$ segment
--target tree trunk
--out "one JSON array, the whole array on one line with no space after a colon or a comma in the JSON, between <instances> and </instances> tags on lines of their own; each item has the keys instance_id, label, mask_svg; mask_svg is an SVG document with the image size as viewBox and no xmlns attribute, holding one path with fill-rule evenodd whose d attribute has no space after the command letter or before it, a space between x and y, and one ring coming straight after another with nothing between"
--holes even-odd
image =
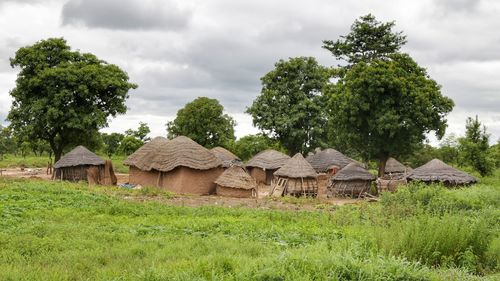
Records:
<instances>
[{"instance_id":1,"label":"tree trunk","mask_svg":"<svg viewBox=\"0 0 500 281\"><path fill-rule=\"evenodd\" d=\"M378 174L378 177L383 177L385 172L386 163L388 158L388 156L387 154L383 154L379 156Z\"/></svg>"},{"instance_id":2,"label":"tree trunk","mask_svg":"<svg viewBox=\"0 0 500 281\"><path fill-rule=\"evenodd\" d=\"M62 155L62 149L56 149L54 152L54 163L60 160L60 159Z\"/></svg>"}]
</instances>

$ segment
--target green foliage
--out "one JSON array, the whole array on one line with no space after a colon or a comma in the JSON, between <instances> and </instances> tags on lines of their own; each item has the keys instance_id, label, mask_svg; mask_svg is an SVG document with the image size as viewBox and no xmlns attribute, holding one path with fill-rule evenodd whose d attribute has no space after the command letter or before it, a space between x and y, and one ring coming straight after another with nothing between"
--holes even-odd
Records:
<instances>
[{"instance_id":1,"label":"green foliage","mask_svg":"<svg viewBox=\"0 0 500 281\"><path fill-rule=\"evenodd\" d=\"M169 139L181 135L187 136L203 146L210 148L218 146L226 146L231 142L235 140L234 131L234 127L236 123L233 118L228 115L223 113L224 109L218 100L205 97L200 97L187 104L177 112L177 116L174 120L167 123L167 128Z\"/></svg>"},{"instance_id":2,"label":"green foliage","mask_svg":"<svg viewBox=\"0 0 500 281\"><path fill-rule=\"evenodd\" d=\"M318 211L288 211L207 206L193 208L161 203L173 196L148 188L137 190L57 182L0 179L0 280L37 279L41 276L46 280L307 280L494 280L500 272L500 228L498 222L500 203L500 181L495 177L484 179L485 183L467 188L450 190L438 185L431 186L413 184L393 194L383 192L380 203L364 203L357 205L335 206Z\"/></svg>"},{"instance_id":3,"label":"green foliage","mask_svg":"<svg viewBox=\"0 0 500 281\"><path fill-rule=\"evenodd\" d=\"M274 149L286 153L285 149L280 146L279 142L270 138L265 135L261 134L257 134L255 135L248 135L241 138L236 141L232 144L231 149L241 160L246 161L258 153L264 150L269 149Z\"/></svg>"},{"instance_id":4,"label":"green foliage","mask_svg":"<svg viewBox=\"0 0 500 281\"><path fill-rule=\"evenodd\" d=\"M102 139L104 144L104 151L106 155L110 158L119 151L119 148L122 140L126 137L122 134L118 133L112 133L110 134L104 133L100 135Z\"/></svg>"},{"instance_id":5,"label":"green foliage","mask_svg":"<svg viewBox=\"0 0 500 281\"><path fill-rule=\"evenodd\" d=\"M466 133L464 137L459 139L459 146L461 163L467 164L471 166L483 176L487 175L491 175L494 169L495 161L490 157L489 146L489 136L486 131L486 127L482 126L476 115L475 119L468 117L466 121Z\"/></svg>"},{"instance_id":6,"label":"green foliage","mask_svg":"<svg viewBox=\"0 0 500 281\"><path fill-rule=\"evenodd\" d=\"M123 155L129 155L133 153L143 145L144 145L144 142L137 138L133 136L126 136L121 140L120 145L118 151Z\"/></svg>"},{"instance_id":7,"label":"green foliage","mask_svg":"<svg viewBox=\"0 0 500 281\"><path fill-rule=\"evenodd\" d=\"M0 125L0 160L3 160L4 155L8 153L14 153L17 149L14 137L13 138L12 132L9 127L5 127L5 128Z\"/></svg>"},{"instance_id":8,"label":"green foliage","mask_svg":"<svg viewBox=\"0 0 500 281\"><path fill-rule=\"evenodd\" d=\"M376 20L375 16L368 14L357 19L351 27L351 31L348 35L342 36L338 41L327 40L323 41L323 47L331 52L336 59L346 61L350 64L355 64L363 61L365 62L382 59L387 59L392 54L398 52L401 47L406 43L406 36L401 32L393 32L394 22L383 23Z\"/></svg>"},{"instance_id":9,"label":"green foliage","mask_svg":"<svg viewBox=\"0 0 500 281\"><path fill-rule=\"evenodd\" d=\"M491 146L489 150L489 153L491 157L491 159L494 159L496 168L500 168L500 140L496 142L498 143L496 144Z\"/></svg>"},{"instance_id":10,"label":"green foliage","mask_svg":"<svg viewBox=\"0 0 500 281\"><path fill-rule=\"evenodd\" d=\"M331 90L329 107L331 118L329 126L335 140L340 140L348 144L358 151L364 159L379 159L379 174L383 174L383 166L388 156L409 154L426 138L425 134L434 129L438 137L442 137L446 127L444 116L452 110L454 101L441 95L440 88L436 82L428 77L427 71L416 64L407 54L390 55L391 60L375 60L369 63L361 62L353 65Z\"/></svg>"},{"instance_id":11,"label":"green foliage","mask_svg":"<svg viewBox=\"0 0 500 281\"><path fill-rule=\"evenodd\" d=\"M107 126L107 117L125 113L126 109L125 101L129 90L138 86L128 82L128 75L117 66L103 61L91 54L72 51L63 38L50 38L19 49L10 61L12 66L20 69L16 82L16 86L10 93L14 100L8 118L14 131L23 139L47 141L54 152L56 161L60 158L64 150L72 145L72 141L90 139L101 128Z\"/></svg>"},{"instance_id":12,"label":"green foliage","mask_svg":"<svg viewBox=\"0 0 500 281\"><path fill-rule=\"evenodd\" d=\"M261 78L262 84L262 89L261 93L247 110L247 113L252 114L253 124L263 131L269 133L279 141L292 155L298 152L305 153L323 144L325 139L324 125L326 121L326 117L324 109L324 102L323 89L328 82L330 75L328 69L318 64L313 57L291 58L287 61L281 60L276 63L274 69Z\"/></svg>"},{"instance_id":13,"label":"green foliage","mask_svg":"<svg viewBox=\"0 0 500 281\"><path fill-rule=\"evenodd\" d=\"M137 130L129 129L124 133L128 136L132 136L142 141L142 142L146 142L150 140L150 138L146 136L150 133L150 129L146 122L142 122L138 123L140 124Z\"/></svg>"}]
</instances>

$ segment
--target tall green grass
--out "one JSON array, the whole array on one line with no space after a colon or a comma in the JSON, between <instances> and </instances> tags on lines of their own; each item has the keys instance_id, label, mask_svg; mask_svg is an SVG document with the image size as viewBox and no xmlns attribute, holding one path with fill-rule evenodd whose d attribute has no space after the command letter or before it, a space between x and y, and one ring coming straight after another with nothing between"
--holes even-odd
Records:
<instances>
[{"instance_id":1,"label":"tall green grass","mask_svg":"<svg viewBox=\"0 0 500 281\"><path fill-rule=\"evenodd\" d=\"M174 206L154 202L139 202L129 199L135 196L150 196L170 198L171 194L143 192L117 188L95 187L70 183L0 179L0 280L498 280L499 274L499 185L477 185L467 189L448 190L439 186L412 185L394 194L383 194L380 202L310 211L263 210L207 206L195 208Z\"/></svg>"}]
</instances>

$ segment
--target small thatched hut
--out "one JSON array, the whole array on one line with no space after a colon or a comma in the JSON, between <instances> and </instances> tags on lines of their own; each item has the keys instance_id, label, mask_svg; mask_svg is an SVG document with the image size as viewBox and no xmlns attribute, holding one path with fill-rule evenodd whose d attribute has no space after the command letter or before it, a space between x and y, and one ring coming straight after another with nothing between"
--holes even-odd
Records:
<instances>
[{"instance_id":1,"label":"small thatched hut","mask_svg":"<svg viewBox=\"0 0 500 281\"><path fill-rule=\"evenodd\" d=\"M370 190L371 182L377 178L367 170L356 163L350 163L338 172L330 179L330 183L328 187L328 197L341 196L348 196L353 198L357 198L365 192L367 192Z\"/></svg>"},{"instance_id":2,"label":"small thatched hut","mask_svg":"<svg viewBox=\"0 0 500 281\"><path fill-rule=\"evenodd\" d=\"M257 154L247 162L246 167L248 169L249 173L257 182L259 184L271 185L273 174L277 169L281 168L284 164L291 157L275 150L269 149L261 152Z\"/></svg>"},{"instance_id":3,"label":"small thatched hut","mask_svg":"<svg viewBox=\"0 0 500 281\"><path fill-rule=\"evenodd\" d=\"M395 159L391 157L386 161L386 163L384 175L384 179L404 179L408 173L410 169Z\"/></svg>"},{"instance_id":4,"label":"small thatched hut","mask_svg":"<svg viewBox=\"0 0 500 281\"><path fill-rule=\"evenodd\" d=\"M333 175L339 170L343 168L350 163L355 161L336 150L331 148L328 148L323 150L317 149L315 150L315 154L307 156L306 160L308 161L317 173L329 173Z\"/></svg>"},{"instance_id":5,"label":"small thatched hut","mask_svg":"<svg viewBox=\"0 0 500 281\"><path fill-rule=\"evenodd\" d=\"M136 184L154 186L164 188L170 191L182 194L198 194L196 195L210 194L215 192L215 186L214 182L223 170L221 167L222 163L208 150L185 136L180 136L172 140L167 140L163 138L156 138L142 147L128 158L124 163L129 166L129 183Z\"/></svg>"},{"instance_id":6,"label":"small thatched hut","mask_svg":"<svg viewBox=\"0 0 500 281\"><path fill-rule=\"evenodd\" d=\"M230 151L222 147L216 147L209 150L222 162L222 167L224 168L228 168L236 164L241 164L241 159Z\"/></svg>"},{"instance_id":7,"label":"small thatched hut","mask_svg":"<svg viewBox=\"0 0 500 281\"><path fill-rule=\"evenodd\" d=\"M246 198L247 197L257 197L257 184L254 178L249 175L243 167L235 165L228 168L219 176L215 182L216 186L216 191L217 195L232 197Z\"/></svg>"},{"instance_id":8,"label":"small thatched hut","mask_svg":"<svg viewBox=\"0 0 500 281\"><path fill-rule=\"evenodd\" d=\"M112 161L105 161L95 154L83 146L78 146L70 151L54 164L54 178L57 179L72 181L87 181L92 184L97 184L116 185L116 179L111 162Z\"/></svg>"},{"instance_id":9,"label":"small thatched hut","mask_svg":"<svg viewBox=\"0 0 500 281\"><path fill-rule=\"evenodd\" d=\"M477 182L476 178L464 172L454 168L446 164L438 159L433 159L427 163L411 171L407 178L410 180L420 181L428 183L440 182L448 186L452 186L467 185L472 184Z\"/></svg>"},{"instance_id":10,"label":"small thatched hut","mask_svg":"<svg viewBox=\"0 0 500 281\"><path fill-rule=\"evenodd\" d=\"M284 195L307 196L317 196L318 192L318 187L317 174L313 168L304 158L299 152L290 159L285 162L283 166L274 173L275 180L270 193L274 195L277 190Z\"/></svg>"}]
</instances>

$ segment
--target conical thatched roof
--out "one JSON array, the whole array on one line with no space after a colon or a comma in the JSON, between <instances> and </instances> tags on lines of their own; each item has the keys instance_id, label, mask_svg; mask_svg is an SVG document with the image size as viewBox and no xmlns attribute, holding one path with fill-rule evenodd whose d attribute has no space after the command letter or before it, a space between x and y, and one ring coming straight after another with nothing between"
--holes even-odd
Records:
<instances>
[{"instance_id":1,"label":"conical thatched roof","mask_svg":"<svg viewBox=\"0 0 500 281\"><path fill-rule=\"evenodd\" d=\"M291 178L316 178L317 174L311 165L304 158L299 152L291 158L286 161L283 166L274 173L275 176L279 176Z\"/></svg>"},{"instance_id":2,"label":"conical thatched roof","mask_svg":"<svg viewBox=\"0 0 500 281\"><path fill-rule=\"evenodd\" d=\"M233 163L237 163L242 161L238 157L228 150L222 147L215 147L210 150L222 163L224 168L225 167L230 167Z\"/></svg>"},{"instance_id":3,"label":"conical thatched roof","mask_svg":"<svg viewBox=\"0 0 500 281\"><path fill-rule=\"evenodd\" d=\"M377 178L373 175L367 170L356 163L350 163L335 174L332 178L332 180L337 181L341 181L362 180L374 180Z\"/></svg>"},{"instance_id":4,"label":"conical thatched roof","mask_svg":"<svg viewBox=\"0 0 500 281\"><path fill-rule=\"evenodd\" d=\"M427 163L415 169L409 174L408 178L414 180L418 180L428 182L432 182L436 181L448 183L454 185L470 184L477 182L476 178L462 171L456 169L446 164L438 159L433 159Z\"/></svg>"},{"instance_id":5,"label":"conical thatched roof","mask_svg":"<svg viewBox=\"0 0 500 281\"><path fill-rule=\"evenodd\" d=\"M226 187L242 189L256 189L257 185L256 180L247 173L243 167L239 166L232 166L222 173L217 179L215 183L221 186Z\"/></svg>"},{"instance_id":6,"label":"conical thatched roof","mask_svg":"<svg viewBox=\"0 0 500 281\"><path fill-rule=\"evenodd\" d=\"M70 167L84 165L104 165L105 161L95 154L83 146L78 146L72 150L65 155L58 161L54 164L54 168L59 169L57 168Z\"/></svg>"},{"instance_id":7,"label":"conical thatched roof","mask_svg":"<svg viewBox=\"0 0 500 281\"><path fill-rule=\"evenodd\" d=\"M145 144L128 157L124 162L124 164L130 166L134 166L142 170L149 170L150 160L153 155L146 156L149 154L153 154L161 149L161 147L167 143L168 139L161 137L156 137L150 141Z\"/></svg>"},{"instance_id":8,"label":"conical thatched roof","mask_svg":"<svg viewBox=\"0 0 500 281\"><path fill-rule=\"evenodd\" d=\"M133 165L138 168L146 171L155 170L165 172L170 171L180 166L201 170L206 170L218 167L222 165L221 161L216 157L210 151L189 138L184 136L179 136L172 140L159 140L154 144L147 148L148 152L142 155L141 159L134 162L139 166Z\"/></svg>"},{"instance_id":9,"label":"conical thatched roof","mask_svg":"<svg viewBox=\"0 0 500 281\"><path fill-rule=\"evenodd\" d=\"M409 170L408 169L408 168L394 158L390 157L386 162L385 173L404 173Z\"/></svg>"},{"instance_id":10,"label":"conical thatched roof","mask_svg":"<svg viewBox=\"0 0 500 281\"><path fill-rule=\"evenodd\" d=\"M354 161L340 152L332 148L328 148L324 150L319 150L313 155L308 156L306 159L311 165L315 170L316 172L321 173L327 172L329 168L333 166L337 166L342 169L343 168L350 163Z\"/></svg>"},{"instance_id":11,"label":"conical thatched roof","mask_svg":"<svg viewBox=\"0 0 500 281\"><path fill-rule=\"evenodd\" d=\"M253 157L247 162L246 167L257 167L262 169L269 170L277 169L281 168L284 164L290 158L289 156L275 150L269 149L261 152L257 154Z\"/></svg>"}]
</instances>

